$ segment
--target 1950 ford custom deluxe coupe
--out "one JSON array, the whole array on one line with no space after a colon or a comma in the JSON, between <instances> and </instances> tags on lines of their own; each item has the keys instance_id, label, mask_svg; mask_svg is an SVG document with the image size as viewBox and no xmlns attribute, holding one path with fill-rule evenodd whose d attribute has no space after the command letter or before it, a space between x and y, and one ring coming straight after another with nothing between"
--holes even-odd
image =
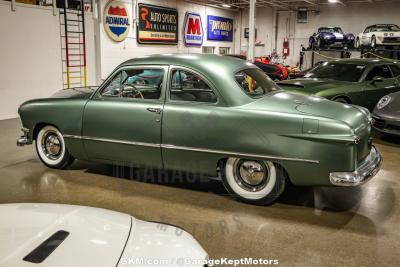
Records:
<instances>
[{"instance_id":1,"label":"1950 ford custom deluxe coupe","mask_svg":"<svg viewBox=\"0 0 400 267\"><path fill-rule=\"evenodd\" d=\"M19 112L22 121L24 135L16 142L20 145L35 143L38 156L44 164L52 168L65 168L77 159L113 164L129 165L133 163L146 168L168 169L221 177L225 187L239 199L250 203L265 204L273 202L283 191L289 179L295 185L324 185L347 186L362 184L378 172L381 161L380 153L371 143L371 114L364 108L335 102L319 97L284 92L257 67L240 59L211 55L189 54L164 54L128 60L116 68L100 87L94 90L89 88L65 89L46 99L31 100L21 105Z\"/></svg>"}]
</instances>

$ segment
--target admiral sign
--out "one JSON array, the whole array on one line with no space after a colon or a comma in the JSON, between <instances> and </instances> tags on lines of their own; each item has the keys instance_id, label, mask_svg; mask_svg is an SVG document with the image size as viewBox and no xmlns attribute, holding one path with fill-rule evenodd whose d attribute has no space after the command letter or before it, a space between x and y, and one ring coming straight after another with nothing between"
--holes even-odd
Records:
<instances>
[{"instance_id":1,"label":"admiral sign","mask_svg":"<svg viewBox=\"0 0 400 267\"><path fill-rule=\"evenodd\" d=\"M233 21L232 19L216 16L209 15L207 18L207 39L209 40L220 41L227 41L232 42L233 38Z\"/></svg>"},{"instance_id":2,"label":"admiral sign","mask_svg":"<svg viewBox=\"0 0 400 267\"><path fill-rule=\"evenodd\" d=\"M200 14L187 12L185 17L184 26L184 41L186 46L201 46L203 42L203 28Z\"/></svg>"},{"instance_id":3,"label":"admiral sign","mask_svg":"<svg viewBox=\"0 0 400 267\"><path fill-rule=\"evenodd\" d=\"M128 10L125 5L121 2L112 0L105 5L103 16L103 22L104 28L108 36L114 41L119 42L123 41L127 36L129 32L130 24L130 19Z\"/></svg>"},{"instance_id":4,"label":"admiral sign","mask_svg":"<svg viewBox=\"0 0 400 267\"><path fill-rule=\"evenodd\" d=\"M143 44L178 44L178 11L174 9L140 3L138 5L139 19L139 23L137 33L137 37L138 43Z\"/></svg>"}]
</instances>

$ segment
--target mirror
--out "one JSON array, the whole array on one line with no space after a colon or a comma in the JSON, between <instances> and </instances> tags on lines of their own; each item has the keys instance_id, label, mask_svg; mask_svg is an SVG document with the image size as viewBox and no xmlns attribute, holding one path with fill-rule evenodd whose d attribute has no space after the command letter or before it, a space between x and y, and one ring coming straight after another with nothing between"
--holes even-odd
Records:
<instances>
[{"instance_id":1,"label":"mirror","mask_svg":"<svg viewBox=\"0 0 400 267\"><path fill-rule=\"evenodd\" d=\"M383 78L379 76L376 76L372 79L372 83L381 82L385 81L384 80Z\"/></svg>"}]
</instances>

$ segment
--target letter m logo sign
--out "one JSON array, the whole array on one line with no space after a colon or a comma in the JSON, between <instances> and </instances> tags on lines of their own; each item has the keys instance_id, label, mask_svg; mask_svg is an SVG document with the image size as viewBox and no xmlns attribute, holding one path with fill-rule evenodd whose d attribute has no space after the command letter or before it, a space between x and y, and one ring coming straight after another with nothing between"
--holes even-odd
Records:
<instances>
[{"instance_id":1,"label":"letter m logo sign","mask_svg":"<svg viewBox=\"0 0 400 267\"><path fill-rule=\"evenodd\" d=\"M195 13L191 13L187 12L185 17L184 26L184 37L185 45L188 46L201 46L203 42L203 29L202 24L201 17L199 14Z\"/></svg>"}]
</instances>

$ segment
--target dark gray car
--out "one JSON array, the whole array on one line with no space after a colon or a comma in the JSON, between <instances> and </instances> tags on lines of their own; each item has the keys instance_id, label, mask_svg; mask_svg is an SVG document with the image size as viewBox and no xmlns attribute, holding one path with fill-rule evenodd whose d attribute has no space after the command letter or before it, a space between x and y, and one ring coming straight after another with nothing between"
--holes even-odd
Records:
<instances>
[{"instance_id":1,"label":"dark gray car","mask_svg":"<svg viewBox=\"0 0 400 267\"><path fill-rule=\"evenodd\" d=\"M395 92L397 93L392 93L381 98L376 106L373 111L373 117L374 121L373 125L376 130L383 133L387 134L396 135L400 136L400 92Z\"/></svg>"}]
</instances>

